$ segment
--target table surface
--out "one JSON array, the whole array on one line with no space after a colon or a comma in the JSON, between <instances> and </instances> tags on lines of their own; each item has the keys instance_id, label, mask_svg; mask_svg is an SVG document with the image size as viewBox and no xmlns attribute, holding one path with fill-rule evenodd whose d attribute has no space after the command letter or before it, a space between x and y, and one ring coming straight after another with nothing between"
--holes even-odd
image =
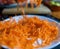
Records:
<instances>
[{"instance_id":1,"label":"table surface","mask_svg":"<svg viewBox=\"0 0 60 49\"><path fill-rule=\"evenodd\" d=\"M52 11L52 15L57 18L60 19L60 11Z\"/></svg>"}]
</instances>

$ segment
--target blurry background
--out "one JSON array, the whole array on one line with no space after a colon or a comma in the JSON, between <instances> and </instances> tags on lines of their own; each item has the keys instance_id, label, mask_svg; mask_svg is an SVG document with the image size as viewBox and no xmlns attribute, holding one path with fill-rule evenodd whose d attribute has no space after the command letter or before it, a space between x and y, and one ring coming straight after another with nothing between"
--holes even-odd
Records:
<instances>
[{"instance_id":1,"label":"blurry background","mask_svg":"<svg viewBox=\"0 0 60 49\"><path fill-rule=\"evenodd\" d=\"M36 7L36 5L34 4L34 8L32 10L31 5L28 3L29 8L25 8L25 4L23 4L24 10L26 14L45 14L45 15L48 14L48 15L52 15L54 17L58 19L60 19L60 0L43 0L42 4L39 7ZM17 3L16 0L0 0L0 15L4 15L5 16L5 15L14 15L14 14L21 14L22 13L21 8L19 7L19 11L17 11ZM23 1L23 0L22 0ZM19 6L19 5L18 6Z\"/></svg>"}]
</instances>

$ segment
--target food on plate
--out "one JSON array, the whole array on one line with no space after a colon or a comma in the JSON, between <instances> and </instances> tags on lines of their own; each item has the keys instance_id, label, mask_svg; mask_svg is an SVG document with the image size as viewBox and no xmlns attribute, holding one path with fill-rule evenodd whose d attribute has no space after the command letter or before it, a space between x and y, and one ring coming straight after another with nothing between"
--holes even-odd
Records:
<instances>
[{"instance_id":1,"label":"food on plate","mask_svg":"<svg viewBox=\"0 0 60 49\"><path fill-rule=\"evenodd\" d=\"M38 6L41 4L42 0L0 0L0 4L8 4L6 5L10 4L14 4L18 2L19 3L27 3L28 5L28 2L34 4L36 4Z\"/></svg>"},{"instance_id":2,"label":"food on plate","mask_svg":"<svg viewBox=\"0 0 60 49\"><path fill-rule=\"evenodd\" d=\"M51 22L44 20L39 19L37 16L32 17L28 17L26 16L18 20L18 22L15 21L17 20L12 19L5 21L1 21L0 24L0 44L3 45L7 46L12 49L16 48L19 49L32 49L40 47L43 47L48 45L56 39L58 34L58 29L56 25L54 23L52 26L52 22Z\"/></svg>"},{"instance_id":3,"label":"food on plate","mask_svg":"<svg viewBox=\"0 0 60 49\"><path fill-rule=\"evenodd\" d=\"M42 1L43 0L17 0L19 4L20 3L22 2L23 4L23 2L27 3L28 2L33 5L34 4L38 6L40 6L40 5Z\"/></svg>"}]
</instances>

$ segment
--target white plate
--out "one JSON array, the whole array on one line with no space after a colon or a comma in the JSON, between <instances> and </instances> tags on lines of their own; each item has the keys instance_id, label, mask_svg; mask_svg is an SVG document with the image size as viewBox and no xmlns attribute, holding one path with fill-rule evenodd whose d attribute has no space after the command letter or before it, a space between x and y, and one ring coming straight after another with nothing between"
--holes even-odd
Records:
<instances>
[{"instance_id":1,"label":"white plate","mask_svg":"<svg viewBox=\"0 0 60 49\"><path fill-rule=\"evenodd\" d=\"M60 44L60 30L59 32L58 39L57 39L49 45L45 47L41 48L37 48L40 49L50 49L55 47ZM60 29L60 24L54 20L43 16L33 15L27 15L28 17L39 16L37 17L43 20L48 20L50 22L55 22L57 27ZM16 16L12 18L15 19L17 21L22 18L22 14L21 16ZM6 46L2 46L2 47L7 48ZM10 20L8 19L4 20L6 21Z\"/></svg>"}]
</instances>

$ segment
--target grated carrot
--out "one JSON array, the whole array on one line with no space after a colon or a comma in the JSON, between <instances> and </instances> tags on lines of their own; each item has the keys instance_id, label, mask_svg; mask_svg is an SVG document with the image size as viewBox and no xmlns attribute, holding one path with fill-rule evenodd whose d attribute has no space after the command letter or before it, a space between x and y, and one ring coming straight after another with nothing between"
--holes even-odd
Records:
<instances>
[{"instance_id":1,"label":"grated carrot","mask_svg":"<svg viewBox=\"0 0 60 49\"><path fill-rule=\"evenodd\" d=\"M48 45L53 41L55 40L58 34L58 28L54 25L50 25L52 24L48 21L42 20L37 17L33 16L35 17L29 17L31 18L27 17L26 17L22 19L20 19L17 23L16 21L12 19L12 23L11 20L7 21L4 21L4 23L2 22L0 22L0 43L1 45L5 45L11 48L11 49L16 48L14 47L21 49L19 48L24 49L34 49L35 48L33 45L34 42L39 38L43 40L42 44L35 47L39 47L40 47ZM28 38L31 38L29 41Z\"/></svg>"}]
</instances>

